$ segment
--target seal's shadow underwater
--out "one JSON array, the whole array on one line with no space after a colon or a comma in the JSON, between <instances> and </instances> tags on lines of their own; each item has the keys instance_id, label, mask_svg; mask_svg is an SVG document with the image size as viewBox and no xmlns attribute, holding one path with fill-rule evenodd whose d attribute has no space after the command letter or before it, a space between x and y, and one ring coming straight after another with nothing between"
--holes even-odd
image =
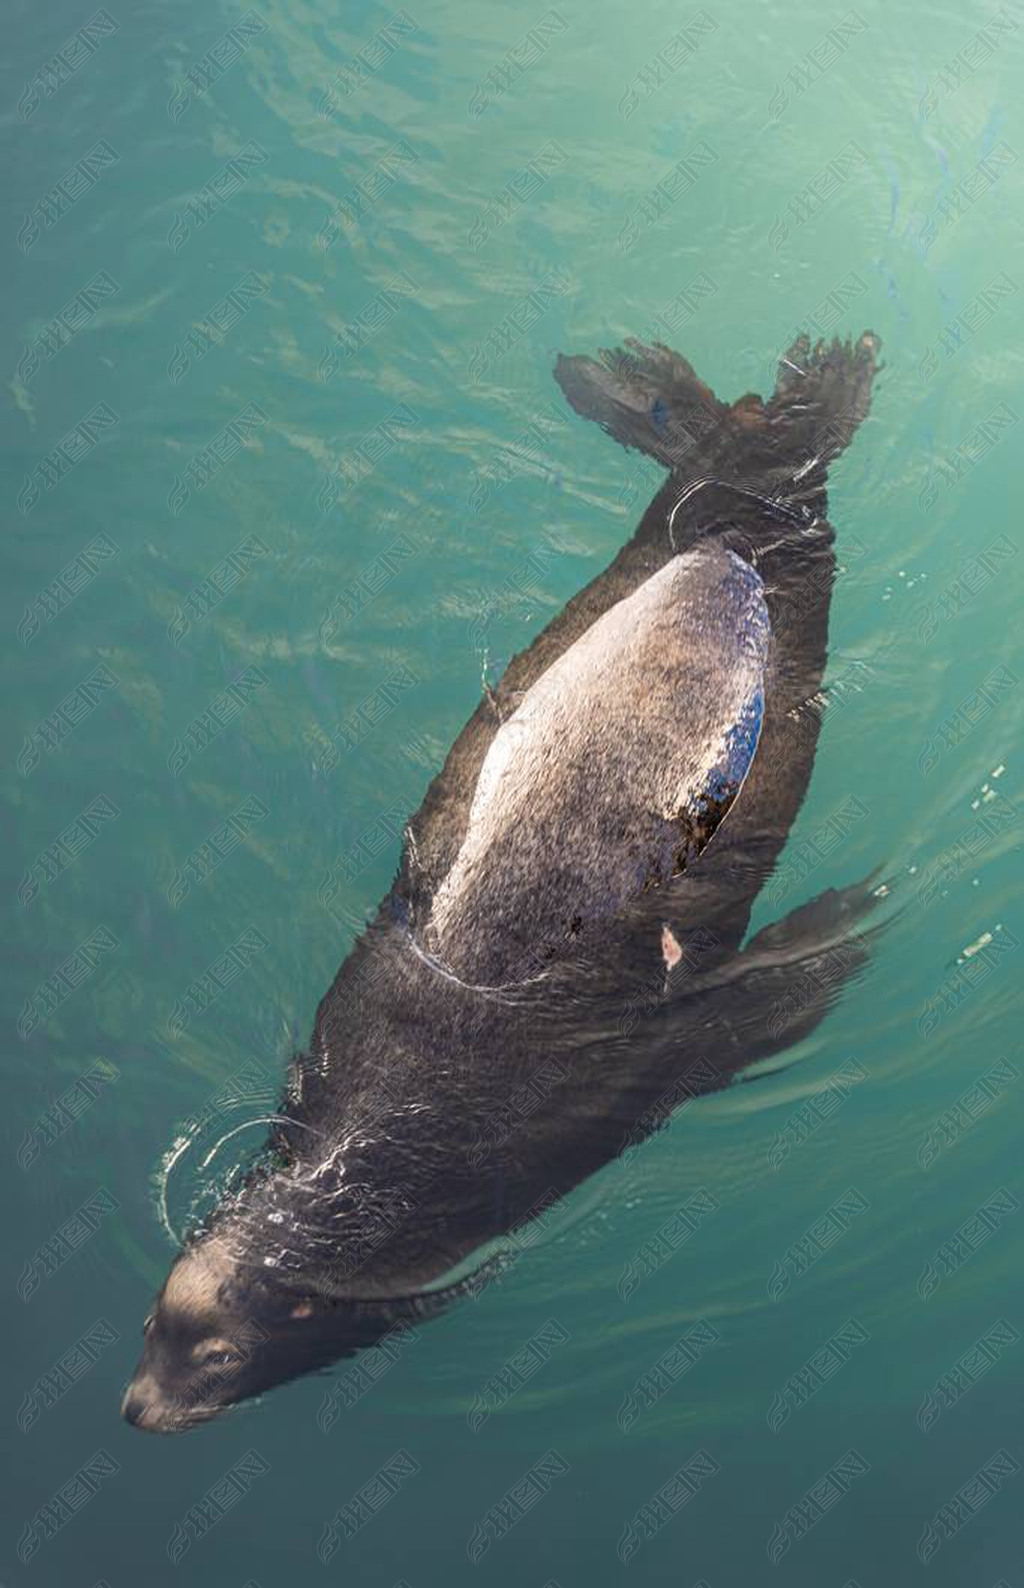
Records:
<instances>
[{"instance_id":1,"label":"seal's shadow underwater","mask_svg":"<svg viewBox=\"0 0 1024 1588\"><path fill-rule=\"evenodd\" d=\"M666 467L669 475L619 556L509 666L462 731L408 828L396 882L320 1002L309 1052L293 1061L279 1115L260 1162L179 1255L146 1323L143 1355L123 1400L124 1416L137 1427L169 1433L379 1340L392 1328L435 1315L493 1270L445 1281L478 1250L532 1218L664 1120L672 1101L727 1085L747 1066L780 1053L813 1030L867 955L870 934L856 929L874 901L867 884L822 894L743 944L753 903L775 865L808 786L818 737L835 555L826 499L826 473L867 414L880 344L868 333L854 343L797 341L782 361L774 395L721 403L678 353L633 342L598 359L560 356L554 373L574 410Z\"/></svg>"}]
</instances>

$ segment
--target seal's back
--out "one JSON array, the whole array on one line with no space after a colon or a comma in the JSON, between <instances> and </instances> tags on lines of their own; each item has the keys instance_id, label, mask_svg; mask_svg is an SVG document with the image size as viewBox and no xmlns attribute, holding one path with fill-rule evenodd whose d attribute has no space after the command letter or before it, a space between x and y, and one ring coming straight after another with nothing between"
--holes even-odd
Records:
<instances>
[{"instance_id":1,"label":"seal's back","mask_svg":"<svg viewBox=\"0 0 1024 1588\"><path fill-rule=\"evenodd\" d=\"M536 680L496 733L481 766L461 848L434 897L423 946L464 982L494 986L513 982L532 959L541 966L577 946L632 898L678 874L703 849L734 799L753 757L762 718L769 624L762 582L749 563L715 543L673 557L634 592L607 610Z\"/></svg>"}]
</instances>

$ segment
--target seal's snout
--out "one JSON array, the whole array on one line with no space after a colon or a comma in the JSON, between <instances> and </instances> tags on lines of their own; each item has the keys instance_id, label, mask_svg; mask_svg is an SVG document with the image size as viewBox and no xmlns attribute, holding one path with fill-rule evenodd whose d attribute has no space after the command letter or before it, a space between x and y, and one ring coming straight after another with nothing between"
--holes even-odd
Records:
<instances>
[{"instance_id":1,"label":"seal's snout","mask_svg":"<svg viewBox=\"0 0 1024 1588\"><path fill-rule=\"evenodd\" d=\"M148 1414L150 1409L148 1404L138 1393L132 1384L125 1393L121 1407L121 1413L124 1419L133 1427L142 1428L147 1425Z\"/></svg>"},{"instance_id":2,"label":"seal's snout","mask_svg":"<svg viewBox=\"0 0 1024 1588\"><path fill-rule=\"evenodd\" d=\"M166 1411L151 1379L147 1377L141 1380L132 1380L125 1393L121 1405L121 1415L131 1426L145 1431L165 1433L173 1431L175 1424L168 1417Z\"/></svg>"}]
</instances>

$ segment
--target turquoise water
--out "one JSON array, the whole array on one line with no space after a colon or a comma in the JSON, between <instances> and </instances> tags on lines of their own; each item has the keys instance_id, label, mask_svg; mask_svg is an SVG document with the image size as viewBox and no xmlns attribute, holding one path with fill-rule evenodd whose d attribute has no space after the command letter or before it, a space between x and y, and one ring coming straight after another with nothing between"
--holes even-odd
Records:
<instances>
[{"instance_id":1,"label":"turquoise water","mask_svg":"<svg viewBox=\"0 0 1024 1588\"><path fill-rule=\"evenodd\" d=\"M8 29L4 448L9 747L2 779L7 816L7 1272L5 1584L393 1584L597 1585L626 1580L712 1587L1022 1583L1018 1208L1020 855L1019 500L1021 28L1009 9L717 5L693 14L664 4L467 7L412 0L409 12L261 2L258 12L112 3L106 22L69 6L19 7ZM167 1165L190 1117L212 1143L273 1106L283 1068L360 924L392 879L401 830L482 688L626 540L661 475L568 412L550 375L554 357L653 331L680 348L723 398L770 389L773 361L798 328L879 333L887 360L868 420L830 482L842 564L831 624L831 702L806 805L752 926L880 865L904 908L861 981L778 1076L684 1109L658 1138L582 1187L501 1284L422 1331L376 1381L308 1378L180 1440L143 1439L117 1418L145 1311L175 1249L170 1237L261 1129L239 1132L204 1169L198 1149ZM677 1208L704 1190L719 1207L631 1292L626 1268ZM506 1533L492 1509L553 1451L563 1472ZM327 1525L381 1469L407 1473L336 1549ZM242 973L200 1014L188 990L239 939ZM188 857L231 817L229 853L209 876ZM79 986L37 992L83 943ZM190 726L218 696L226 727L208 743ZM368 700L350 748L337 731ZM63 80L42 68L64 48Z\"/></svg>"}]
</instances>

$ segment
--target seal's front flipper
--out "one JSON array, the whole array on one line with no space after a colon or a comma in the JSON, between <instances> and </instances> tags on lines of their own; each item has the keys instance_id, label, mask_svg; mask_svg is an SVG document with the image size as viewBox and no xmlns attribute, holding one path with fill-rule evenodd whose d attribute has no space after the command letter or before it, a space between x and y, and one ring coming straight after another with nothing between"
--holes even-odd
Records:
<instances>
[{"instance_id":1,"label":"seal's front flipper","mask_svg":"<svg viewBox=\"0 0 1024 1588\"><path fill-rule=\"evenodd\" d=\"M715 432L726 420L729 410L696 375L691 365L682 356L663 345L648 346L629 338L621 348L601 350L598 358L558 355L554 374L574 411L600 424L621 445L646 453L670 469L691 468L701 438Z\"/></svg>"},{"instance_id":2,"label":"seal's front flipper","mask_svg":"<svg viewBox=\"0 0 1024 1588\"><path fill-rule=\"evenodd\" d=\"M337 1307L344 1316L348 1333L352 1334L352 1321L364 1320L370 1325L368 1343L375 1343L380 1336L382 1320L391 1325L402 1322L427 1322L439 1316L460 1300L477 1296L510 1265L509 1254L502 1251L492 1255L465 1274L449 1283L404 1294L372 1296L351 1295L343 1291L320 1293L317 1298L317 1305Z\"/></svg>"},{"instance_id":3,"label":"seal's front flipper","mask_svg":"<svg viewBox=\"0 0 1024 1588\"><path fill-rule=\"evenodd\" d=\"M748 1065L786 1051L815 1030L846 988L865 968L874 942L885 926L861 927L865 919L878 904L874 875L843 890L830 889L793 910L786 918L761 930L729 967L722 982L696 994L702 1020L708 1030L709 1042L706 1052L725 1083ZM694 1003L677 1005L683 1017L692 1020ZM710 1037L713 1030L716 1050L713 1054Z\"/></svg>"}]
</instances>

